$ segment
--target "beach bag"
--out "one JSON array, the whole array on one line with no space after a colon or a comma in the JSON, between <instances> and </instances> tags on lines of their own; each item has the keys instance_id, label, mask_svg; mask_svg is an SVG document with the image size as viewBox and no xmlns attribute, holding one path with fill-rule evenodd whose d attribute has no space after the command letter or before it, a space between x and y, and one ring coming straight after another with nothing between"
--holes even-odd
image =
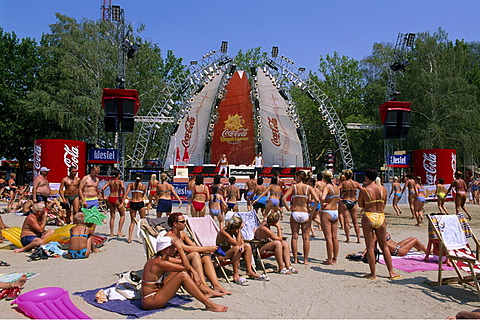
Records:
<instances>
[{"instance_id":1,"label":"beach bag","mask_svg":"<svg viewBox=\"0 0 480 320\"><path fill-rule=\"evenodd\" d=\"M376 263L380 262L379 261L380 255L380 250L376 248L375 248L374 252ZM368 258L366 252L365 252L364 256L363 254L362 262L367 263L368 263Z\"/></svg>"},{"instance_id":2,"label":"beach bag","mask_svg":"<svg viewBox=\"0 0 480 320\"><path fill-rule=\"evenodd\" d=\"M134 271L130 271L123 273L119 274L119 278L116 285L115 290L127 299L132 300L136 300L141 298L141 277Z\"/></svg>"}]
</instances>

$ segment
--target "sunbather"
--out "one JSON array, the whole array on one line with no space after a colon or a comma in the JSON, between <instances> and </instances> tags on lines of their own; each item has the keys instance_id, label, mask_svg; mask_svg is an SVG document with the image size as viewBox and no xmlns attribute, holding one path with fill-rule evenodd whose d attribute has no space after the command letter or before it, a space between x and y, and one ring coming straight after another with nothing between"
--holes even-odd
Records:
<instances>
[{"instance_id":1,"label":"sunbather","mask_svg":"<svg viewBox=\"0 0 480 320\"><path fill-rule=\"evenodd\" d=\"M243 254L245 261L247 274L248 276L257 280L266 280L266 276L261 276L254 272L252 266L252 250L250 244L244 242L240 231L243 226L243 220L239 217L235 216L226 222L226 226L219 231L216 240L217 245L223 249L226 253L225 259L231 259L233 264L233 278L235 283L244 286L249 285L248 281L239 275L239 270L240 260Z\"/></svg>"},{"instance_id":2,"label":"sunbather","mask_svg":"<svg viewBox=\"0 0 480 320\"><path fill-rule=\"evenodd\" d=\"M17 253L28 251L34 248L45 244L45 240L49 237L54 233L53 229L46 230L45 227L47 218L47 214L45 211L45 207L44 203L38 203L33 206L33 213L26 217L22 226L21 237L21 242L24 247L16 249L12 252Z\"/></svg>"},{"instance_id":3,"label":"sunbather","mask_svg":"<svg viewBox=\"0 0 480 320\"><path fill-rule=\"evenodd\" d=\"M457 313L455 317L450 317L446 319L480 319L480 309L476 309L470 312L468 311L461 311Z\"/></svg>"},{"instance_id":4,"label":"sunbather","mask_svg":"<svg viewBox=\"0 0 480 320\"><path fill-rule=\"evenodd\" d=\"M231 292L222 287L219 281L213 264L211 255L217 250L217 246L196 246L183 230L185 229L186 218L181 212L173 212L168 219L168 224L171 229L166 235L180 240L180 242L189 262L199 275L201 281L207 289L208 287L207 283L205 280L205 275L212 285L214 290L207 290L208 293L212 292L216 295L221 296L225 294L231 294Z\"/></svg>"},{"instance_id":5,"label":"sunbather","mask_svg":"<svg viewBox=\"0 0 480 320\"><path fill-rule=\"evenodd\" d=\"M216 304L210 300L208 295L204 295L198 286L201 284L198 274L190 264L182 248L182 245L179 239L168 237L162 237L157 242L157 253L154 258L147 261L143 269L142 282L142 295L141 300L143 309L155 309L162 308L170 299L174 297L181 285L190 294L205 305L206 309L215 312L226 312L228 307ZM179 259L172 258L177 251L180 256L181 263L175 263Z\"/></svg>"},{"instance_id":6,"label":"sunbather","mask_svg":"<svg viewBox=\"0 0 480 320\"><path fill-rule=\"evenodd\" d=\"M417 238L411 237L410 237L399 242L398 243L392 240L391 236L387 232L387 236L386 238L388 247L392 256L404 256L413 248L417 249L419 251L426 252L426 248Z\"/></svg>"},{"instance_id":7,"label":"sunbather","mask_svg":"<svg viewBox=\"0 0 480 320\"><path fill-rule=\"evenodd\" d=\"M7 300L12 300L16 298L21 293L21 289L26 282L27 281L27 277L24 273L19 279L14 282L10 283L0 281L0 300L4 298Z\"/></svg>"},{"instance_id":8,"label":"sunbather","mask_svg":"<svg viewBox=\"0 0 480 320\"><path fill-rule=\"evenodd\" d=\"M268 216L255 231L255 240L261 241L259 251L273 251L281 274L286 274L299 273L291 266L290 257L290 248L287 241L283 240L281 227L279 222L280 218L280 213L277 211L273 211ZM269 228L274 227L277 229L276 234Z\"/></svg>"},{"instance_id":9,"label":"sunbather","mask_svg":"<svg viewBox=\"0 0 480 320\"><path fill-rule=\"evenodd\" d=\"M70 229L70 242L68 252L68 256L72 259L79 259L88 258L91 252L98 252L99 250L95 248L93 239L92 237L94 233L92 229L87 227L84 222L85 215L80 212L75 214L74 219L75 226Z\"/></svg>"}]
</instances>

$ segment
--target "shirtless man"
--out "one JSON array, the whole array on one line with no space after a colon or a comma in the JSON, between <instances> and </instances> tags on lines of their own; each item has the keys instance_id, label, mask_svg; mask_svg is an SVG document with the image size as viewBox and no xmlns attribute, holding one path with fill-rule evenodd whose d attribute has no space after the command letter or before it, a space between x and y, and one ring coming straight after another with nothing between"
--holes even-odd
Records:
<instances>
[{"instance_id":1,"label":"shirtless man","mask_svg":"<svg viewBox=\"0 0 480 320\"><path fill-rule=\"evenodd\" d=\"M41 245L45 244L45 240L49 237L54 233L54 229L45 230L47 215L45 211L45 206L42 202L34 205L33 209L33 213L26 217L22 226L21 237L22 248L16 249L15 248L14 253L18 253L30 250Z\"/></svg>"},{"instance_id":2,"label":"shirtless man","mask_svg":"<svg viewBox=\"0 0 480 320\"><path fill-rule=\"evenodd\" d=\"M462 178L463 173L461 171L457 171L455 174L455 178L452 182L450 186L447 191L447 195L449 194L452 189L452 187L455 191L455 206L456 214L458 214L463 208L463 212L467 213L466 214L468 219L471 220L471 216L465 207L465 203L466 201L468 188L466 183L465 182Z\"/></svg>"},{"instance_id":3,"label":"shirtless man","mask_svg":"<svg viewBox=\"0 0 480 320\"><path fill-rule=\"evenodd\" d=\"M69 224L73 221L73 216L80 211L79 188L80 182L80 178L77 177L78 169L74 166L69 167L69 175L62 179L59 192L63 203L67 205L67 209L66 210L67 214L66 219L66 223Z\"/></svg>"},{"instance_id":4,"label":"shirtless man","mask_svg":"<svg viewBox=\"0 0 480 320\"><path fill-rule=\"evenodd\" d=\"M33 199L34 203L42 203L40 202L46 203L47 200L50 195L51 190L49 184L49 183L46 177L50 169L41 166L40 173L34 180L33 187Z\"/></svg>"},{"instance_id":5,"label":"shirtless man","mask_svg":"<svg viewBox=\"0 0 480 320\"><path fill-rule=\"evenodd\" d=\"M411 219L415 218L414 202L415 198L415 183L414 176L412 172L409 172L406 177L404 188L402 190L402 195L407 187L408 189L408 199L410 210L412 214L412 215Z\"/></svg>"},{"instance_id":6,"label":"shirtless man","mask_svg":"<svg viewBox=\"0 0 480 320\"><path fill-rule=\"evenodd\" d=\"M245 198L247 201L247 210L250 211L252 210L252 204L254 192L256 188L257 184L255 179L255 175L254 174L250 174L249 177L250 179L246 182L245 186L246 194L245 193Z\"/></svg>"},{"instance_id":7,"label":"shirtless man","mask_svg":"<svg viewBox=\"0 0 480 320\"><path fill-rule=\"evenodd\" d=\"M90 174L83 177L80 182L79 189L80 202L82 206L88 209L99 206L98 198L99 196L98 188L99 182L98 175L101 169L97 166L93 166L90 171Z\"/></svg>"}]
</instances>

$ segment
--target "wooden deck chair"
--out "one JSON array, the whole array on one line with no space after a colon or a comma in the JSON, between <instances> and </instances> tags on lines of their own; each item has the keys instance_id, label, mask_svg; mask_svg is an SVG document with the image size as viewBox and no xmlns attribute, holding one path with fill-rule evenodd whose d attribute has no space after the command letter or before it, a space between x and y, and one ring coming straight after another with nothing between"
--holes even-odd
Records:
<instances>
[{"instance_id":1,"label":"wooden deck chair","mask_svg":"<svg viewBox=\"0 0 480 320\"><path fill-rule=\"evenodd\" d=\"M429 222L429 228L432 228L437 238L440 242L439 257L438 282L430 283L433 285L439 285L453 283L466 283L471 284L472 280L480 298L480 289L478 279L480 275L479 249L480 244L463 214L455 215L435 215L431 214L427 215ZM456 277L447 278L443 278L442 266L444 262L442 261L444 252L446 252L446 258L451 261L457 275ZM472 238L476 248L476 254L473 253L469 246L467 238ZM465 272L467 275L462 274Z\"/></svg>"},{"instance_id":2,"label":"wooden deck chair","mask_svg":"<svg viewBox=\"0 0 480 320\"><path fill-rule=\"evenodd\" d=\"M201 246L216 246L216 239L219 229L210 215L202 217L188 217L187 219L186 228L192 237L192 239L196 245ZM228 284L230 281L223 267L232 262L226 261L220 261L217 256L213 256L215 264L219 267Z\"/></svg>"},{"instance_id":3,"label":"wooden deck chair","mask_svg":"<svg viewBox=\"0 0 480 320\"><path fill-rule=\"evenodd\" d=\"M253 210L248 212L235 212L234 216L235 215L241 218L244 223L244 226L241 230L242 236L244 240L249 243L252 247L252 252L254 256L253 261L257 260L261 267L264 274L268 273L267 272L265 265L262 259L265 259L274 255L274 253L269 251L265 252L262 255L259 250L260 246L260 241L254 239L254 235L255 231L260 225L260 221L255 211Z\"/></svg>"}]
</instances>

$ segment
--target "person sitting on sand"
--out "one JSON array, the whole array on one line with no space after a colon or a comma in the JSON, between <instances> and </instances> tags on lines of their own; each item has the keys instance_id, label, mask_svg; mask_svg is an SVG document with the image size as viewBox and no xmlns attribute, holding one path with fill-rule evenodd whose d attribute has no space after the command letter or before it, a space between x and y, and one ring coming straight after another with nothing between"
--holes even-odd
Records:
<instances>
[{"instance_id":1,"label":"person sitting on sand","mask_svg":"<svg viewBox=\"0 0 480 320\"><path fill-rule=\"evenodd\" d=\"M174 297L178 289L182 286L191 295L205 305L206 310L217 312L226 312L228 307L216 304L210 300L208 296L203 294L198 285L200 282L199 275L190 264L182 248L182 244L178 238L163 237L157 240L157 253L153 258L147 261L143 269L141 290L142 294L141 301L143 308L148 310L161 308L167 304L170 299ZM178 252L181 260L181 264L174 262L171 258Z\"/></svg>"},{"instance_id":2,"label":"person sitting on sand","mask_svg":"<svg viewBox=\"0 0 480 320\"><path fill-rule=\"evenodd\" d=\"M240 260L243 255L245 261L246 271L248 276L256 280L267 280L266 276L261 276L254 272L252 265L252 249L249 243L245 243L243 239L240 231L243 226L243 222L241 218L237 216L234 216L226 222L226 226L222 229L219 232L216 239L216 244L225 251L226 255L223 259L231 259L233 264L233 279L236 284L244 286L248 286L249 284L247 280L239 275L239 270ZM220 260L223 257L219 257Z\"/></svg>"},{"instance_id":3,"label":"person sitting on sand","mask_svg":"<svg viewBox=\"0 0 480 320\"><path fill-rule=\"evenodd\" d=\"M12 300L16 298L21 292L21 288L23 287L27 280L27 278L26 274L22 274L20 278L14 282L9 283L0 281L0 300L4 298L7 300Z\"/></svg>"},{"instance_id":4,"label":"person sitting on sand","mask_svg":"<svg viewBox=\"0 0 480 320\"><path fill-rule=\"evenodd\" d=\"M372 280L376 279L376 275L375 245L375 237L377 239L389 272L389 279L394 280L400 278L400 275L396 274L393 270L391 255L387 242L387 225L384 212L387 200L387 192L385 187L374 183L378 175L376 169L370 168L366 170L365 181L365 188L360 190L358 205L363 209L365 213L362 218L362 225L367 251L368 262L370 270L369 274L364 275L364 277Z\"/></svg>"},{"instance_id":5,"label":"person sitting on sand","mask_svg":"<svg viewBox=\"0 0 480 320\"><path fill-rule=\"evenodd\" d=\"M93 230L87 227L84 222L85 215L80 212L75 214L74 219L75 226L70 229L70 242L69 246L68 253L69 258L74 259L79 259L88 258L91 252L98 252L99 250L95 248L93 238Z\"/></svg>"},{"instance_id":6,"label":"person sitting on sand","mask_svg":"<svg viewBox=\"0 0 480 320\"><path fill-rule=\"evenodd\" d=\"M279 222L280 218L280 213L277 211L272 211L255 231L254 237L256 241L260 241L259 248L260 252L267 251L273 251L278 265L278 269L281 274L286 274L299 273L291 266L290 257L290 249L287 241L283 240L282 233L282 229ZM276 234L270 229L273 225L277 230Z\"/></svg>"},{"instance_id":7,"label":"person sitting on sand","mask_svg":"<svg viewBox=\"0 0 480 320\"><path fill-rule=\"evenodd\" d=\"M166 235L180 240L183 249L191 265L197 272L203 285L201 289L205 288L206 290L204 294L210 293L219 296L227 294L231 294L231 292L222 287L218 279L212 260L212 254L219 248L215 246L196 246L184 231L186 223L186 217L180 212L173 212L168 218L168 224L171 229ZM211 290L208 286L205 280L205 275L212 285L214 290Z\"/></svg>"},{"instance_id":8,"label":"person sitting on sand","mask_svg":"<svg viewBox=\"0 0 480 320\"><path fill-rule=\"evenodd\" d=\"M413 248L417 249L419 251L426 252L426 248L417 238L411 237L408 238L401 241L397 243L397 242L393 241L389 233L387 231L387 235L386 238L388 247L390 252L392 256L404 256Z\"/></svg>"},{"instance_id":9,"label":"person sitting on sand","mask_svg":"<svg viewBox=\"0 0 480 320\"><path fill-rule=\"evenodd\" d=\"M34 248L45 244L45 240L52 235L53 235L54 231L53 229L45 230L45 227L47 218L47 214L45 211L45 203L38 203L33 206L33 213L26 217L22 226L21 237L22 248L16 249L12 252L17 253L28 251Z\"/></svg>"}]
</instances>

